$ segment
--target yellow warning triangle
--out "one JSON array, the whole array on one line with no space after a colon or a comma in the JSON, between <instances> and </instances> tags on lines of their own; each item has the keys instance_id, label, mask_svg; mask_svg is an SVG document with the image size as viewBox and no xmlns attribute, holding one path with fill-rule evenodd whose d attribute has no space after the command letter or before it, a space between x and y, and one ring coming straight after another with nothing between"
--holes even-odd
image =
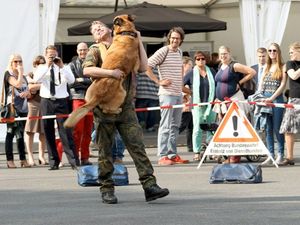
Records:
<instances>
[{"instance_id":1,"label":"yellow warning triangle","mask_svg":"<svg viewBox=\"0 0 300 225\"><path fill-rule=\"evenodd\" d=\"M259 140L258 136L256 132L246 117L241 111L238 106L237 103L233 102L230 106L228 110L215 133L212 141L215 142L258 142Z\"/></svg>"}]
</instances>

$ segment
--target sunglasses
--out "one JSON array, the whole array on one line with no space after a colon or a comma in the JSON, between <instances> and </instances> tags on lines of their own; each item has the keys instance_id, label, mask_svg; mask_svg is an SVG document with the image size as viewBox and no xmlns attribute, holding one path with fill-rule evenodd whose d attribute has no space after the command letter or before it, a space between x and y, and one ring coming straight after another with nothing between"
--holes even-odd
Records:
<instances>
[{"instance_id":1,"label":"sunglasses","mask_svg":"<svg viewBox=\"0 0 300 225\"><path fill-rule=\"evenodd\" d=\"M22 63L22 60L15 60L12 62L17 63Z\"/></svg>"},{"instance_id":2,"label":"sunglasses","mask_svg":"<svg viewBox=\"0 0 300 225\"><path fill-rule=\"evenodd\" d=\"M268 52L277 52L277 50L275 49L269 49Z\"/></svg>"},{"instance_id":3,"label":"sunglasses","mask_svg":"<svg viewBox=\"0 0 300 225\"><path fill-rule=\"evenodd\" d=\"M205 58L203 57L198 57L194 60L198 61L203 60L204 62Z\"/></svg>"}]
</instances>

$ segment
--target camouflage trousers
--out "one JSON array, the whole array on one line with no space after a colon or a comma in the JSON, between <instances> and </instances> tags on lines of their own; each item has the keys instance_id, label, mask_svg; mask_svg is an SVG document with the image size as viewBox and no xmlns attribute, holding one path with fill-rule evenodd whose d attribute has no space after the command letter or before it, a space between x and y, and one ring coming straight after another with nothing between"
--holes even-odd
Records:
<instances>
[{"instance_id":1,"label":"camouflage trousers","mask_svg":"<svg viewBox=\"0 0 300 225\"><path fill-rule=\"evenodd\" d=\"M114 184L112 178L113 171L112 146L116 129L118 130L127 149L133 160L139 176L139 179L143 187L146 188L156 183L156 179L153 173L154 171L151 163L146 153L143 141L143 132L138 122L133 106L123 107L122 111L119 115L104 114L98 106L94 110L94 115L96 134L96 144L99 150L99 159L98 157L99 170L100 191L103 192L114 190Z\"/></svg>"}]
</instances>

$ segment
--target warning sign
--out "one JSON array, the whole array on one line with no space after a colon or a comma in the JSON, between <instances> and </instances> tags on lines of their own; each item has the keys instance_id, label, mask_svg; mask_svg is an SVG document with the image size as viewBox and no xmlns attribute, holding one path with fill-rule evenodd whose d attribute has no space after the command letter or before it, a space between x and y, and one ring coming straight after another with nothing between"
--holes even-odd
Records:
<instances>
[{"instance_id":1,"label":"warning sign","mask_svg":"<svg viewBox=\"0 0 300 225\"><path fill-rule=\"evenodd\" d=\"M267 155L271 156L269 152L251 124L245 115L234 101L230 106L228 110L215 133L204 154L199 164L198 168L199 168L207 155Z\"/></svg>"}]
</instances>

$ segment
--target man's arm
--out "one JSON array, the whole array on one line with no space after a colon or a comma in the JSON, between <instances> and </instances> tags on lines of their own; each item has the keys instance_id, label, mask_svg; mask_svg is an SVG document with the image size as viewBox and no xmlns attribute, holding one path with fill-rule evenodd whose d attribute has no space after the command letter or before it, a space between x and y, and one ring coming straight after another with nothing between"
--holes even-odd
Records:
<instances>
[{"instance_id":1,"label":"man's arm","mask_svg":"<svg viewBox=\"0 0 300 225\"><path fill-rule=\"evenodd\" d=\"M75 78L69 66L64 66L60 69L62 74L63 74L62 79L63 77L63 81L64 79L66 83L70 84L74 83L75 79Z\"/></svg>"},{"instance_id":2,"label":"man's arm","mask_svg":"<svg viewBox=\"0 0 300 225\"><path fill-rule=\"evenodd\" d=\"M113 78L120 79L125 76L123 72L118 69L112 70L107 69L103 69L97 66L101 60L101 58L99 50L97 46L95 47L91 47L82 66L83 66L83 74L86 76L94 78L105 78L105 77L109 78Z\"/></svg>"},{"instance_id":3,"label":"man's arm","mask_svg":"<svg viewBox=\"0 0 300 225\"><path fill-rule=\"evenodd\" d=\"M163 79L159 80L155 74L153 72L151 67L149 66L147 66L147 71L145 73L149 78L157 84L163 86L167 86L171 85L172 81L171 83L171 80L167 79Z\"/></svg>"},{"instance_id":4,"label":"man's arm","mask_svg":"<svg viewBox=\"0 0 300 225\"><path fill-rule=\"evenodd\" d=\"M147 55L143 44L142 41L141 36L139 31L136 33L138 34L139 42L139 50L140 62L140 66L138 70L138 72L142 72L140 73L147 71L147 67L148 61Z\"/></svg>"}]
</instances>

